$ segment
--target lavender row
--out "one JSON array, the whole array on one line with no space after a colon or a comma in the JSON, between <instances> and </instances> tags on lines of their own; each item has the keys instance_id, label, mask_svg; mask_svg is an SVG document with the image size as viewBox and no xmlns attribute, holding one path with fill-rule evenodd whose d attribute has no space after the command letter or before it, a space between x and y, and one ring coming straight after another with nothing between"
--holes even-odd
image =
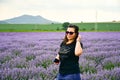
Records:
<instances>
[{"instance_id":1,"label":"lavender row","mask_svg":"<svg viewBox=\"0 0 120 80\"><path fill-rule=\"evenodd\" d=\"M54 78L58 71L58 64L57 66L53 64L53 60L59 50L59 46L64 36L64 33L62 32L41 32L39 33L0 33L0 79L3 80L17 80L15 79L21 80L19 79L28 80L51 80ZM80 65L81 73L83 80L89 80L89 78L92 78L93 80L106 79L106 80L109 79L117 80L119 78L118 74L119 73L120 71L119 66L120 68L120 44L120 33L118 32L82 32L80 33L82 36L82 41L84 45L84 49L82 56L80 56L80 60L79 61ZM99 78L99 75L102 71L105 75L101 75L101 78ZM108 76L111 75L113 74L112 78ZM118 73L116 73L115 72L116 69L118 72ZM108 75L105 73L108 72ZM107 77L105 77L106 74Z\"/></svg>"}]
</instances>

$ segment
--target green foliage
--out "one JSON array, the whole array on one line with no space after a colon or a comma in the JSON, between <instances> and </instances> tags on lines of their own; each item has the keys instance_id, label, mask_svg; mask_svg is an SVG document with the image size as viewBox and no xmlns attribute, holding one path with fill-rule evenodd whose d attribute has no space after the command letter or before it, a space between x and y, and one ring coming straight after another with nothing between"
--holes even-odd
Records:
<instances>
[{"instance_id":1,"label":"green foliage","mask_svg":"<svg viewBox=\"0 0 120 80\"><path fill-rule=\"evenodd\" d=\"M17 63L16 68L26 68L26 65L20 64L18 64Z\"/></svg>"},{"instance_id":2,"label":"green foliage","mask_svg":"<svg viewBox=\"0 0 120 80\"><path fill-rule=\"evenodd\" d=\"M48 31L62 31L66 29L67 25L69 25L69 22L65 22L62 24L63 23L59 24L0 24L0 32L33 32ZM110 22L102 22L100 23L101 22L97 23L97 27L97 31L120 31L120 23ZM96 23L92 22L94 23L85 23L81 22L83 23L71 23L76 25L79 26L80 31L95 31L95 25Z\"/></svg>"},{"instance_id":3,"label":"green foliage","mask_svg":"<svg viewBox=\"0 0 120 80\"><path fill-rule=\"evenodd\" d=\"M105 69L110 70L114 68L116 66L111 62L109 62L102 67Z\"/></svg>"},{"instance_id":4,"label":"green foliage","mask_svg":"<svg viewBox=\"0 0 120 80\"><path fill-rule=\"evenodd\" d=\"M52 61L50 60L45 60L43 61L42 61L41 65L43 68L47 68L51 63L52 65Z\"/></svg>"},{"instance_id":5,"label":"green foliage","mask_svg":"<svg viewBox=\"0 0 120 80\"><path fill-rule=\"evenodd\" d=\"M92 74L93 73L97 73L97 69L94 67L89 65L89 64L85 64L87 65L83 67L84 66L80 65L80 72L82 73L85 72L83 73L88 73Z\"/></svg>"},{"instance_id":6,"label":"green foliage","mask_svg":"<svg viewBox=\"0 0 120 80\"><path fill-rule=\"evenodd\" d=\"M13 50L12 53L13 55L18 56L22 53L21 52L20 50Z\"/></svg>"},{"instance_id":7,"label":"green foliage","mask_svg":"<svg viewBox=\"0 0 120 80\"><path fill-rule=\"evenodd\" d=\"M103 68L109 70L111 70L116 67L120 67L120 63L119 62L113 63L111 61L103 65Z\"/></svg>"},{"instance_id":8,"label":"green foliage","mask_svg":"<svg viewBox=\"0 0 120 80\"><path fill-rule=\"evenodd\" d=\"M62 26L65 31L70 23L68 22L64 22Z\"/></svg>"},{"instance_id":9,"label":"green foliage","mask_svg":"<svg viewBox=\"0 0 120 80\"><path fill-rule=\"evenodd\" d=\"M97 31L120 31L120 26L119 28L120 24L120 23L108 22L100 22L98 23L97 24ZM75 23L78 27L79 25L79 29L82 31L95 31L95 24L97 23L92 22L94 23Z\"/></svg>"},{"instance_id":10,"label":"green foliage","mask_svg":"<svg viewBox=\"0 0 120 80\"><path fill-rule=\"evenodd\" d=\"M33 60L37 57L34 55L28 55L30 56L26 56L26 60L27 62L33 59Z\"/></svg>"},{"instance_id":11,"label":"green foliage","mask_svg":"<svg viewBox=\"0 0 120 80\"><path fill-rule=\"evenodd\" d=\"M7 61L11 60L11 57L10 56L6 56L1 60L0 61L1 65L2 64L6 62Z\"/></svg>"},{"instance_id":12,"label":"green foliage","mask_svg":"<svg viewBox=\"0 0 120 80\"><path fill-rule=\"evenodd\" d=\"M47 59L49 60L44 60L41 62L36 64L36 67L43 66L41 67L46 68L53 63L52 60Z\"/></svg>"},{"instance_id":13,"label":"green foliage","mask_svg":"<svg viewBox=\"0 0 120 80\"><path fill-rule=\"evenodd\" d=\"M47 31L56 31L57 29L62 30L62 24L0 24L0 32L32 32L30 31L34 32Z\"/></svg>"},{"instance_id":14,"label":"green foliage","mask_svg":"<svg viewBox=\"0 0 120 80\"><path fill-rule=\"evenodd\" d=\"M11 76L8 76L4 79L7 80L13 80Z\"/></svg>"},{"instance_id":15,"label":"green foliage","mask_svg":"<svg viewBox=\"0 0 120 80\"><path fill-rule=\"evenodd\" d=\"M43 79L41 80L45 80L45 79L47 75L47 74L41 72L40 75L40 77Z\"/></svg>"}]
</instances>

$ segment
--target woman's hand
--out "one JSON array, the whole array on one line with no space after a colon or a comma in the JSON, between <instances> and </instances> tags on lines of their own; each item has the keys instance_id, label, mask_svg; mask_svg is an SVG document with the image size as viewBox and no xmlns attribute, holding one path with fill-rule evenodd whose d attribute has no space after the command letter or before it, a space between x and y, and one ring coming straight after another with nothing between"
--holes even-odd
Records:
<instances>
[{"instance_id":1,"label":"woman's hand","mask_svg":"<svg viewBox=\"0 0 120 80\"><path fill-rule=\"evenodd\" d=\"M58 53L54 60L54 64L58 65L60 61L59 60L59 56Z\"/></svg>"},{"instance_id":2,"label":"woman's hand","mask_svg":"<svg viewBox=\"0 0 120 80\"><path fill-rule=\"evenodd\" d=\"M81 39L81 35L78 35L77 39L75 40L78 41L80 42Z\"/></svg>"},{"instance_id":3,"label":"woman's hand","mask_svg":"<svg viewBox=\"0 0 120 80\"><path fill-rule=\"evenodd\" d=\"M55 58L54 60L54 64L58 65L59 64L59 60Z\"/></svg>"}]
</instances>

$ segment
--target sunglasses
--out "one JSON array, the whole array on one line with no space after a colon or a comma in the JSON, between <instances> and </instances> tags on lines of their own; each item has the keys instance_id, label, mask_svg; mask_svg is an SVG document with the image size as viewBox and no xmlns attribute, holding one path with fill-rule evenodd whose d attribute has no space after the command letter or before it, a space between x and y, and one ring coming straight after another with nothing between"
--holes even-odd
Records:
<instances>
[{"instance_id":1,"label":"sunglasses","mask_svg":"<svg viewBox=\"0 0 120 80\"><path fill-rule=\"evenodd\" d=\"M66 31L66 34L74 35L72 34L76 32L72 32Z\"/></svg>"}]
</instances>

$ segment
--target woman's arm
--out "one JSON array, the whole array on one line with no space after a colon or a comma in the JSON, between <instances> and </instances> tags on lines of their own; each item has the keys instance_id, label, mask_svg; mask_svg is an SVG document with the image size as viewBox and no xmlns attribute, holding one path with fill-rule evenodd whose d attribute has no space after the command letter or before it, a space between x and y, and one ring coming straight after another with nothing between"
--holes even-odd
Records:
<instances>
[{"instance_id":1,"label":"woman's arm","mask_svg":"<svg viewBox=\"0 0 120 80\"><path fill-rule=\"evenodd\" d=\"M76 40L75 53L76 56L80 56L82 53L83 52L82 47L80 43L80 41L81 37L79 35L78 38Z\"/></svg>"}]
</instances>

